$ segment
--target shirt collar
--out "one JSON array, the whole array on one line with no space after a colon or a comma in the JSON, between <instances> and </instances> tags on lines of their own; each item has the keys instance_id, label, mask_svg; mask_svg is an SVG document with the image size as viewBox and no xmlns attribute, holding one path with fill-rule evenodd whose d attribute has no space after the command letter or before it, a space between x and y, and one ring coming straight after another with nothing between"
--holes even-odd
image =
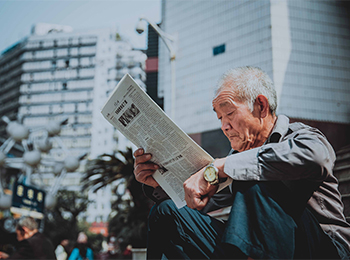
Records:
<instances>
[{"instance_id":1,"label":"shirt collar","mask_svg":"<svg viewBox=\"0 0 350 260\"><path fill-rule=\"evenodd\" d=\"M275 143L279 142L282 137L286 135L288 130L289 124L289 118L283 115L279 115L277 118L275 125L269 137L266 142L267 143Z\"/></svg>"}]
</instances>

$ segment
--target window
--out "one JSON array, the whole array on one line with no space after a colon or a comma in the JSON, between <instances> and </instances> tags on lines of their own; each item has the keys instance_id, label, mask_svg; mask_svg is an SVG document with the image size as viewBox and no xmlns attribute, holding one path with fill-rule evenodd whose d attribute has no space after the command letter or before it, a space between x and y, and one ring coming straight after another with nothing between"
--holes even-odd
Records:
<instances>
[{"instance_id":1,"label":"window","mask_svg":"<svg viewBox=\"0 0 350 260\"><path fill-rule=\"evenodd\" d=\"M224 44L217 46L213 47L213 55L215 56L225 52L225 44Z\"/></svg>"},{"instance_id":2,"label":"window","mask_svg":"<svg viewBox=\"0 0 350 260\"><path fill-rule=\"evenodd\" d=\"M62 85L62 90L67 90L67 82L63 82Z\"/></svg>"},{"instance_id":3,"label":"window","mask_svg":"<svg viewBox=\"0 0 350 260\"><path fill-rule=\"evenodd\" d=\"M65 60L65 67L69 67L69 60Z\"/></svg>"}]
</instances>

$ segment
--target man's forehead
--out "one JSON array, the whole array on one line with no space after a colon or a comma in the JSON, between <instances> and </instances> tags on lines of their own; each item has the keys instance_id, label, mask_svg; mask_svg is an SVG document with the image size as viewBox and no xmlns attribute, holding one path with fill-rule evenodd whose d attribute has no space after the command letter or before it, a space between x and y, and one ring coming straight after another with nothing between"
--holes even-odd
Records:
<instances>
[{"instance_id":1,"label":"man's forehead","mask_svg":"<svg viewBox=\"0 0 350 260\"><path fill-rule=\"evenodd\" d=\"M215 112L215 107L223 107L229 105L235 105L236 101L235 103L236 98L235 93L230 89L224 88L224 89L220 91L214 99L213 98L212 105Z\"/></svg>"}]
</instances>

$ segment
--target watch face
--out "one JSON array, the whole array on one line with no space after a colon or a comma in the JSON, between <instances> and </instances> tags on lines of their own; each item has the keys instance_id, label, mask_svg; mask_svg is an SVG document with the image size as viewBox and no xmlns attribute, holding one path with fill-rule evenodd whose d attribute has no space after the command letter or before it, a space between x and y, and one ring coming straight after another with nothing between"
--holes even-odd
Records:
<instances>
[{"instance_id":1,"label":"watch face","mask_svg":"<svg viewBox=\"0 0 350 260\"><path fill-rule=\"evenodd\" d=\"M208 182L211 182L215 180L216 178L216 169L214 167L210 166L208 166L205 170L204 174L205 178Z\"/></svg>"}]
</instances>

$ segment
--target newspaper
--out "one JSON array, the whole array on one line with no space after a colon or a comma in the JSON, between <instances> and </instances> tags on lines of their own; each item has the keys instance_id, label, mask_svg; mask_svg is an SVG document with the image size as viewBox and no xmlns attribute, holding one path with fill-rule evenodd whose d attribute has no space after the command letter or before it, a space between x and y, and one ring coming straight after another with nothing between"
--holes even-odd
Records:
<instances>
[{"instance_id":1,"label":"newspaper","mask_svg":"<svg viewBox=\"0 0 350 260\"><path fill-rule=\"evenodd\" d=\"M167 116L164 112L142 89L133 79L129 74L126 74L118 84L103 107L101 112L106 119L129 140L138 147L142 147L146 153L152 153L152 161L161 167L153 174L153 177L174 202L179 209L186 205L183 184L189 177L213 161L213 158L196 143ZM219 190L228 185L229 181L220 185Z\"/></svg>"}]
</instances>

